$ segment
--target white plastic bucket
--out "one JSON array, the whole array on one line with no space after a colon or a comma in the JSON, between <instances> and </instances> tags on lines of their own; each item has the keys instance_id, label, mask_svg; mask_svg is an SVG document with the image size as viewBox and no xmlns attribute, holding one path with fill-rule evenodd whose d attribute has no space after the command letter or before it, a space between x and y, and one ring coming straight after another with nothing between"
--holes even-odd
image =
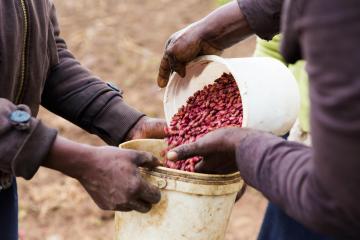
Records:
<instances>
[{"instance_id":1,"label":"white plastic bucket","mask_svg":"<svg viewBox=\"0 0 360 240\"><path fill-rule=\"evenodd\" d=\"M153 206L152 210L146 214L142 214L134 211L130 212L117 212L115 215L115 231L117 240L223 240L237 193L244 184L240 177L239 173L224 175L212 175L187 172L161 167L151 170L141 169L142 175L149 183L159 187L162 195L160 203ZM133 149L151 152L161 160L160 153L166 146L166 143L162 140L157 140L145 139L130 141L119 146L122 148Z\"/></svg>"},{"instance_id":2,"label":"white plastic bucket","mask_svg":"<svg viewBox=\"0 0 360 240\"><path fill-rule=\"evenodd\" d=\"M165 92L164 101L164 107L166 120L168 124L181 106L186 104L187 99L197 91L203 89L206 85L211 84L224 73L231 73L234 77L237 83L243 103L243 127L247 127L265 131L278 135L282 135L288 132L294 123L297 117L300 105L300 97L297 83L294 77L284 64L277 60L270 58L231 58L227 59L212 55L201 57L188 64L186 68L186 76L182 79L176 72L172 75Z\"/></svg>"}]
</instances>

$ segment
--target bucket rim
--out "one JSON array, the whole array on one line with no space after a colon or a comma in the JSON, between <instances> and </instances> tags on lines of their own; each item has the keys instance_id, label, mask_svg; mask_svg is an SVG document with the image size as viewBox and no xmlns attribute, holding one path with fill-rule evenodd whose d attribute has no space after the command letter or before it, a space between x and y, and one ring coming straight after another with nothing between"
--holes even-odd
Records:
<instances>
[{"instance_id":1,"label":"bucket rim","mask_svg":"<svg viewBox=\"0 0 360 240\"><path fill-rule=\"evenodd\" d=\"M207 174L190 172L173 169L169 168L162 167L158 167L153 169L149 169L141 168L141 172L157 177L164 178L173 179L178 181L208 185L223 185L230 184L238 182L242 179L239 172L228 174L221 175L219 174Z\"/></svg>"},{"instance_id":2,"label":"bucket rim","mask_svg":"<svg viewBox=\"0 0 360 240\"><path fill-rule=\"evenodd\" d=\"M235 182L241 180L240 172L236 172L228 174L210 174L191 172L174 169L168 168L161 166L159 166L152 169L149 169L140 167L140 170L145 173L155 176L162 176L166 175L166 177L184 181L189 182L210 182L208 183L217 182L217 183L224 182ZM134 143L156 143L163 144L167 145L164 139L134 139L136 140L131 140L123 143L119 145L120 148L127 149L132 149L125 146L130 145Z\"/></svg>"},{"instance_id":3,"label":"bucket rim","mask_svg":"<svg viewBox=\"0 0 360 240\"><path fill-rule=\"evenodd\" d=\"M207 65L212 62L219 63L225 66L230 74L234 77L236 83L240 93L241 100L243 107L243 118L241 127L248 127L248 115L247 90L247 86L239 78L238 74L234 74L238 71L231 66L228 61L236 59L237 60L242 61L245 59L254 59L249 57L235 58L224 58L220 56L216 55L204 55L199 57L198 57L193 60L186 65L186 68L189 69L197 66L198 65ZM169 79L169 81L165 90L163 101L166 121L169 126L171 119L168 115L166 105L168 99L171 91L170 86L177 85L179 80L183 79L177 72L173 72ZM213 79L213 82L217 79Z\"/></svg>"}]
</instances>

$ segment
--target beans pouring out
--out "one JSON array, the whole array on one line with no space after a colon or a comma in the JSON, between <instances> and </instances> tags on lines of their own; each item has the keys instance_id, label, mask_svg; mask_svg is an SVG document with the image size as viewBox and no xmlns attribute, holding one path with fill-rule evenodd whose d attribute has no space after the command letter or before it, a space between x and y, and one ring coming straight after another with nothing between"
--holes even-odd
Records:
<instances>
[{"instance_id":1,"label":"beans pouring out","mask_svg":"<svg viewBox=\"0 0 360 240\"><path fill-rule=\"evenodd\" d=\"M216 129L231 126L236 126L241 127L243 119L243 111L240 93L234 78L231 74L224 73L220 78L216 79L214 84L210 84L204 87L203 89L196 92L187 101L186 105L182 106L172 119L169 128L164 129L169 136L165 139L168 145L168 150L180 145L193 142L210 132ZM175 162L165 159L164 164L165 167L191 172L195 171L195 165L202 160L202 157L195 157L184 160Z\"/></svg>"}]
</instances>

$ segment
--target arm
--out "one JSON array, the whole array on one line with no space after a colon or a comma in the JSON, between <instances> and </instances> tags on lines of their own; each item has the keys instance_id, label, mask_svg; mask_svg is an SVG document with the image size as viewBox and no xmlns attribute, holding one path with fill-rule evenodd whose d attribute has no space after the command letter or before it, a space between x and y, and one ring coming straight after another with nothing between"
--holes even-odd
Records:
<instances>
[{"instance_id":1,"label":"arm","mask_svg":"<svg viewBox=\"0 0 360 240\"><path fill-rule=\"evenodd\" d=\"M157 188L147 184L141 177L137 166L152 167L156 166L160 163L149 153L118 149L114 147L95 147L71 141L58 136L55 130L46 127L38 120L31 117L30 109L24 105L16 106L7 100L0 97L0 172L10 174L27 179L31 179L41 165L61 172L76 179L80 182L100 208L107 210L116 210L125 211L136 210L142 212L148 212L152 205L160 200L160 194ZM23 115L14 115L15 111ZM16 121L26 119L20 123Z\"/></svg>"},{"instance_id":2,"label":"arm","mask_svg":"<svg viewBox=\"0 0 360 240\"><path fill-rule=\"evenodd\" d=\"M360 60L360 51L356 47L360 41L360 6L358 1L323 0L307 1L304 15L296 22L304 56L308 63L307 67L311 85L311 116L313 149L294 142L285 141L269 134L247 129L221 129L194 144L177 148L168 154L169 159L175 159L200 154L209 158L200 166L215 166L216 156L228 155L227 159L236 160L238 168L246 182L260 191L272 202L276 203L292 217L310 228L320 232L337 236L344 240L350 237L357 239L360 233L360 210L359 206L360 196L359 188L360 176L360 147L360 111L359 107L360 97L360 69L356 65ZM234 165L227 162L226 169L235 170ZM209 146L220 146L222 143L223 148Z\"/></svg>"},{"instance_id":3,"label":"arm","mask_svg":"<svg viewBox=\"0 0 360 240\"><path fill-rule=\"evenodd\" d=\"M177 32L172 35L167 42L162 60L159 68L158 83L159 87L165 87L172 71L177 71L181 76L185 76L185 67L187 63L202 55L219 54L223 50L239 42L254 33L266 39L271 39L275 34L279 32L280 16L283 0L240 0L238 1L233 1L217 9L204 18Z\"/></svg>"},{"instance_id":4,"label":"arm","mask_svg":"<svg viewBox=\"0 0 360 240\"><path fill-rule=\"evenodd\" d=\"M360 41L360 14L359 1L334 1L318 0L308 2L305 8L305 14L297 21L300 42L304 56L308 63L307 69L309 74L311 94L311 117L313 149L305 148L294 148L291 143L260 137L249 137L243 145L239 145L238 155L240 160L239 167L253 185L259 189L272 201L277 203L286 210L288 214L312 228L326 232L341 235L356 236L359 232L360 212L358 205L360 194L358 190L360 163L358 159L360 155L360 143L359 126L360 112L359 108L360 94L360 69L353 64L360 62L360 53L356 47ZM244 149L255 143L260 147L251 154ZM264 184L268 181L277 182L271 186ZM251 163L250 158L257 159Z\"/></svg>"},{"instance_id":5,"label":"arm","mask_svg":"<svg viewBox=\"0 0 360 240\"><path fill-rule=\"evenodd\" d=\"M91 133L96 134L108 143L115 146L125 139L131 129L138 121L144 115L127 105L123 100L120 91L109 86L91 73L77 62L72 54L67 48L65 42L60 36L59 26L57 20L54 6L52 6L51 17L52 26L59 60L58 65L52 66L43 92L42 101L42 105L56 114L61 116L74 123Z\"/></svg>"},{"instance_id":6,"label":"arm","mask_svg":"<svg viewBox=\"0 0 360 240\"><path fill-rule=\"evenodd\" d=\"M135 210L143 213L148 212L152 205L160 201L160 192L156 187L149 184L141 177L138 167L154 167L160 164L158 160L149 153L129 150L121 150L116 147L95 147L74 142L58 136L55 141L47 157L42 163L43 166L59 171L78 180L96 203L101 209L108 210L128 211Z\"/></svg>"}]
</instances>

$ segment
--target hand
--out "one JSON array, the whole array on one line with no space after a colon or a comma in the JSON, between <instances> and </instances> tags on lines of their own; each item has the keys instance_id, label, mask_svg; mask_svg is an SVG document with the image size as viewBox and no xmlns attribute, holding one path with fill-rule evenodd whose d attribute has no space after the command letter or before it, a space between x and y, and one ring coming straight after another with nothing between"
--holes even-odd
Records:
<instances>
[{"instance_id":1,"label":"hand","mask_svg":"<svg viewBox=\"0 0 360 240\"><path fill-rule=\"evenodd\" d=\"M219 55L225 49L233 45L251 34L252 32L245 17L241 12L239 7L236 1L233 1L219 8L206 17L173 34L166 43L164 54L160 64L159 72L157 81L160 88L166 87L170 75L174 70L182 77L184 77L186 73L185 67L187 63L202 55Z\"/></svg>"},{"instance_id":2,"label":"hand","mask_svg":"<svg viewBox=\"0 0 360 240\"><path fill-rule=\"evenodd\" d=\"M150 210L152 205L160 201L160 193L157 188L147 183L142 178L138 169L139 166L151 168L160 165L159 161L149 153L137 151L120 149L115 147L95 147L74 142L58 136L57 137L50 151L47 159L42 164L43 166L63 172L65 174L78 180L86 190L98 206L105 210L129 211L134 210L144 213Z\"/></svg>"},{"instance_id":3,"label":"hand","mask_svg":"<svg viewBox=\"0 0 360 240\"><path fill-rule=\"evenodd\" d=\"M150 118L145 116L141 118L129 132L125 140L126 141L132 140L135 139L139 139L152 138L161 139L166 137L165 130L167 126L166 121L162 119L152 118Z\"/></svg>"},{"instance_id":4,"label":"hand","mask_svg":"<svg viewBox=\"0 0 360 240\"><path fill-rule=\"evenodd\" d=\"M108 210L128 211L135 210L144 213L148 212L154 204L160 202L160 193L157 188L149 184L142 178L138 169L139 166L146 167L154 167L159 165L158 160L149 153L130 150L123 150L113 147L97 147L94 153L90 154L89 164L88 167L83 169L83 174L78 179L83 186L95 202L101 209Z\"/></svg>"},{"instance_id":5,"label":"hand","mask_svg":"<svg viewBox=\"0 0 360 240\"><path fill-rule=\"evenodd\" d=\"M168 39L165 47L165 51L162 59L160 65L157 83L159 87L166 87L167 83L172 72L173 71L177 72L181 77L185 77L186 73L185 67L187 63L195 59L196 57L204 55L221 55L222 50L213 45L205 39L202 39L201 33L202 31L202 25L198 22L197 22L175 33Z\"/></svg>"},{"instance_id":6,"label":"hand","mask_svg":"<svg viewBox=\"0 0 360 240\"><path fill-rule=\"evenodd\" d=\"M179 146L173 149L167 153L167 158L172 161L184 160L196 156L201 156L205 158L195 166L195 172L224 174L231 173L238 171L236 160L236 147L252 130L234 127L228 127L226 128L221 128L209 133L195 142Z\"/></svg>"}]
</instances>

